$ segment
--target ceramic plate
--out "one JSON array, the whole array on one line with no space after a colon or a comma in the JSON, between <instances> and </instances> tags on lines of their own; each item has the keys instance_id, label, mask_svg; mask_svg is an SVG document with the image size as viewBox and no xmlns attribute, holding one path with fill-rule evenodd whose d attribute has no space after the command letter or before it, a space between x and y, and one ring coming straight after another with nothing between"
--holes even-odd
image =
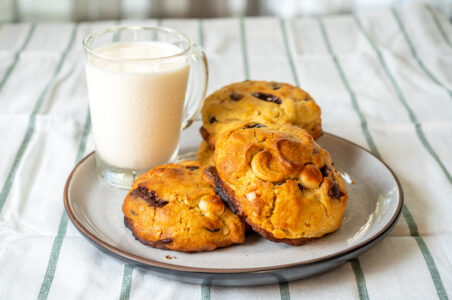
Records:
<instances>
[{"instance_id":1,"label":"ceramic plate","mask_svg":"<svg viewBox=\"0 0 452 300\"><path fill-rule=\"evenodd\" d=\"M258 285L293 280L310 276L338 266L367 250L386 235L394 226L400 214L403 202L402 190L396 177L389 167L366 150L340 137L325 133L317 142L331 154L336 167L341 171L347 183L349 199L344 221L339 230L319 239L298 247L268 241L255 234L248 236L245 243L209 252L197 253L185 253L156 249L145 246L134 239L130 231L124 226L121 206L127 191L111 187L97 177L93 152L85 157L74 169L67 181L64 193L64 201L68 216L81 233L102 250L118 258L147 269L162 276L194 283L202 283L216 285ZM196 152L200 139L193 129L182 136L181 153Z\"/></svg>"}]
</instances>

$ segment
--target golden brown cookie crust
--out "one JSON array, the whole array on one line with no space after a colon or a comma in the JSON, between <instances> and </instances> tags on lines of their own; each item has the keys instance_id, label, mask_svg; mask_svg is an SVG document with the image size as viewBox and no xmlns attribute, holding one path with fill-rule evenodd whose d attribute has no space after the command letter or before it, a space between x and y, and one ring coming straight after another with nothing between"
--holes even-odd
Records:
<instances>
[{"instance_id":1,"label":"golden brown cookie crust","mask_svg":"<svg viewBox=\"0 0 452 300\"><path fill-rule=\"evenodd\" d=\"M262 81L248 81L230 84L216 91L205 99L202 109L202 114L203 126L200 131L203 138L214 148L216 140L220 134L234 127L238 124L246 122L254 122L265 125L268 124L292 124L300 127L308 131L314 138L318 138L322 134L320 113L321 111L319 107L308 93L297 87L286 83Z\"/></svg>"},{"instance_id":2,"label":"golden brown cookie crust","mask_svg":"<svg viewBox=\"0 0 452 300\"><path fill-rule=\"evenodd\" d=\"M184 162L180 164L167 164L153 169L143 174L136 180L124 201L122 209L126 226L131 229L136 239L149 246L163 249L183 251L208 251L227 246L244 241L244 222L228 208L216 194L213 187L202 179L203 168L199 162Z\"/></svg>"},{"instance_id":3,"label":"golden brown cookie crust","mask_svg":"<svg viewBox=\"0 0 452 300\"><path fill-rule=\"evenodd\" d=\"M215 152L216 176L210 167L205 173L212 173L205 178L214 178L217 193L258 232L266 238L274 241L297 245L303 244L309 239L320 237L338 229L342 223L348 197L343 179L333 165L329 154L318 145L306 131L292 125L274 125L263 127L248 124L239 129L234 129L223 134L217 141Z\"/></svg>"},{"instance_id":4,"label":"golden brown cookie crust","mask_svg":"<svg viewBox=\"0 0 452 300\"><path fill-rule=\"evenodd\" d=\"M214 150L207 142L203 140L201 142L197 152L196 159L198 161L203 165L214 165L214 159L213 161L214 154Z\"/></svg>"}]
</instances>

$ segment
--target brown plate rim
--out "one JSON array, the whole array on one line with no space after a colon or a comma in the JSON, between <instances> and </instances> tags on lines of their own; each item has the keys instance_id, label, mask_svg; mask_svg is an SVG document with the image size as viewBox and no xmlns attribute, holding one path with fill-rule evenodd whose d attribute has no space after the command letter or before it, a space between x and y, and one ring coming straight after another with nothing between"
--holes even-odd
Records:
<instances>
[{"instance_id":1,"label":"brown plate rim","mask_svg":"<svg viewBox=\"0 0 452 300\"><path fill-rule=\"evenodd\" d=\"M402 187L399 180L393 170L383 161L371 152L359 145L346 139L333 134L324 132L323 135L328 135L341 141L352 145L368 153L385 166L391 173L397 185L399 193L398 205L396 210L389 222L376 233L364 241L341 251L328 255L302 262L268 267L240 268L222 269L191 267L177 265L165 263L142 257L116 247L100 239L90 232L76 217L69 204L69 198L68 193L70 184L73 176L77 170L90 156L94 155L95 151L91 152L78 162L69 175L66 181L63 195L65 208L69 218L78 230L88 239L107 250L119 256L129 260L149 266L163 268L177 271L205 273L222 273L226 274L233 273L248 273L272 271L315 264L334 259L351 253L371 243L387 231L393 224L397 220L403 206L404 198Z\"/></svg>"}]
</instances>

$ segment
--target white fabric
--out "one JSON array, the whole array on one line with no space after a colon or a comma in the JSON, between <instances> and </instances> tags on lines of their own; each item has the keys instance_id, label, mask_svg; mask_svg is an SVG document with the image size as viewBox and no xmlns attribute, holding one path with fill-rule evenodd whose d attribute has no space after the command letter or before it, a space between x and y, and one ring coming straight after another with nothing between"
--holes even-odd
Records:
<instances>
[{"instance_id":1,"label":"white fabric","mask_svg":"<svg viewBox=\"0 0 452 300\"><path fill-rule=\"evenodd\" d=\"M205 287L164 279L138 268L133 268L99 251L81 236L70 222L64 226L62 193L66 177L73 167L79 150L88 110L81 43L82 37L96 29L111 26L116 22L88 23L79 24L74 42L55 77L55 70L70 40L74 24L37 24L29 41L14 64L15 58L27 37L31 24L5 24L0 27L0 184L5 199L0 215L0 299L27 299L31 298L68 299L128 298L135 299L286 299L289 294L291 299L347 299L367 296L372 299L431 299L452 294L452 183L439 163L452 174L452 95L447 91L452 89L452 27L443 16L428 9L422 4L397 8L398 13L417 56L416 60L391 10L387 9L359 16L360 22L378 48L387 67L386 71L371 44L350 15L323 17L323 23L334 53L368 126L368 130L381 156L393 169L402 183L407 211L389 236L358 259L364 279L350 263L322 275L288 283L288 289L277 284L260 287ZM209 93L226 84L248 78L298 83L311 94L321 107L324 129L370 149L359 116L323 36L319 21L313 17L284 20L288 43L287 50L280 20L273 18L245 18L244 23L245 46L242 42L240 19L207 19L202 21L202 29L198 20L162 20L162 25L181 30L197 41L202 41L209 59L210 71ZM432 150L422 140L390 77L394 79ZM43 91L45 96L33 122L30 116ZM127 19L120 24L156 24L157 20L136 21ZM92 138L88 134L85 154L93 150ZM421 237L414 237L411 215ZM63 238L55 254L56 236ZM436 81L425 72L431 72ZM291 60L296 73L292 73Z\"/></svg>"}]
</instances>

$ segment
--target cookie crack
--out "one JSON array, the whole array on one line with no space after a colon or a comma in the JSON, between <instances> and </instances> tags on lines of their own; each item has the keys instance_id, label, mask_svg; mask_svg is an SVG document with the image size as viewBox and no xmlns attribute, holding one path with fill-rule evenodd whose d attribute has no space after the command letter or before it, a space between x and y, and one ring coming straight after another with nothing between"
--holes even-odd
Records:
<instances>
[{"instance_id":1,"label":"cookie crack","mask_svg":"<svg viewBox=\"0 0 452 300\"><path fill-rule=\"evenodd\" d=\"M272 222L271 220L276 208L277 195L275 190L273 190L274 194L273 195L272 206L270 210L270 213L269 220L273 231L275 228L275 227Z\"/></svg>"},{"instance_id":2,"label":"cookie crack","mask_svg":"<svg viewBox=\"0 0 452 300\"><path fill-rule=\"evenodd\" d=\"M325 216L328 217L329 217L329 215L327 209L327 208L323 202L318 196L317 194L316 199L318 202L319 203L320 203L324 210Z\"/></svg>"}]
</instances>

